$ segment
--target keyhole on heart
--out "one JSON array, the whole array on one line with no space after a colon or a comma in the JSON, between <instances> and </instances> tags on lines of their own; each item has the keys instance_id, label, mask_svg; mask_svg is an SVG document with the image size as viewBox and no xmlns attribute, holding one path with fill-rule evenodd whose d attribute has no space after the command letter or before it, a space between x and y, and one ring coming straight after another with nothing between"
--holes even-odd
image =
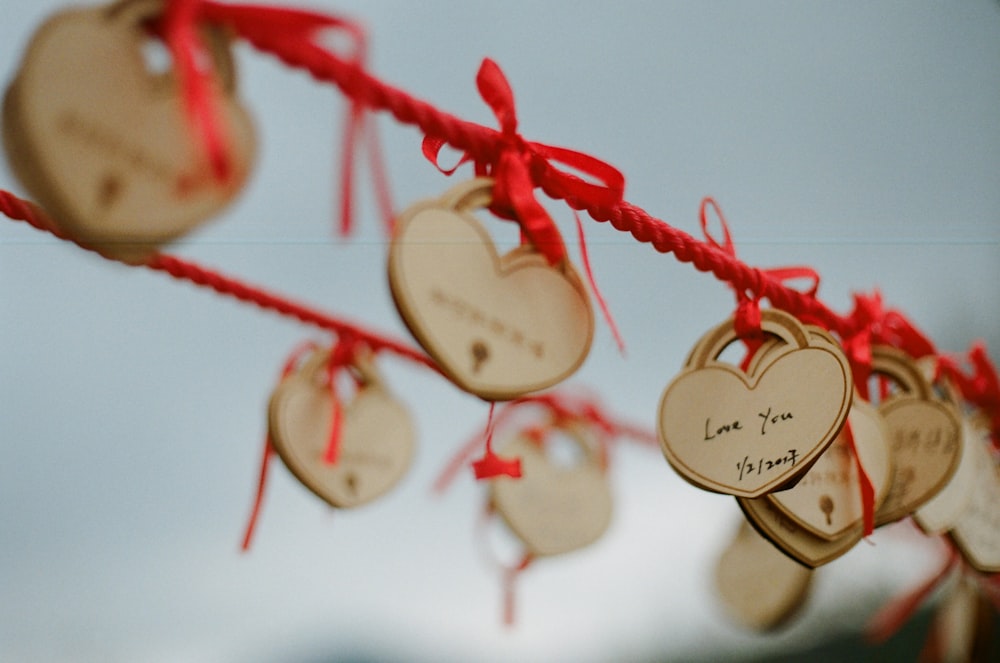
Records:
<instances>
[{"instance_id":1,"label":"keyhole on heart","mask_svg":"<svg viewBox=\"0 0 1000 663\"><path fill-rule=\"evenodd\" d=\"M489 358L490 354L489 349L485 342L481 340L477 340L472 343L470 350L473 360L473 365L472 369L473 373L478 373L481 368L483 363Z\"/></svg>"},{"instance_id":2,"label":"keyhole on heart","mask_svg":"<svg viewBox=\"0 0 1000 663\"><path fill-rule=\"evenodd\" d=\"M821 495L819 502L819 507L826 517L827 525L832 525L832 520L831 515L834 510L834 503L832 499L829 495Z\"/></svg>"},{"instance_id":3,"label":"keyhole on heart","mask_svg":"<svg viewBox=\"0 0 1000 663\"><path fill-rule=\"evenodd\" d=\"M107 174L100 182L98 190L98 204L101 209L105 210L112 206L120 196L122 188L122 183L121 178L113 174Z\"/></svg>"}]
</instances>

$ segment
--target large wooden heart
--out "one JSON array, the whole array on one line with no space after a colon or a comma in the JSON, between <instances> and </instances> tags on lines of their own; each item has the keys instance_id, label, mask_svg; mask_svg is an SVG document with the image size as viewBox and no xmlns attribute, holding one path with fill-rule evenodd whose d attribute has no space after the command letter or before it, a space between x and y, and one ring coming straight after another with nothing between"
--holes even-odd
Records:
<instances>
[{"instance_id":1,"label":"large wooden heart","mask_svg":"<svg viewBox=\"0 0 1000 663\"><path fill-rule=\"evenodd\" d=\"M836 439L794 487L765 496L790 518L812 534L829 541L836 540L851 530L863 525L863 512L858 469L845 426ZM874 509L885 499L891 482L892 470L889 436L887 428L876 408L860 398L855 396L848 419L858 457L874 488Z\"/></svg>"},{"instance_id":2,"label":"large wooden heart","mask_svg":"<svg viewBox=\"0 0 1000 663\"><path fill-rule=\"evenodd\" d=\"M164 3L156 0L124 0L105 7L66 10L41 26L29 45L17 77L4 99L3 138L14 172L62 230L75 239L114 257L138 263L159 245L181 235L208 219L231 201L247 177L255 150L254 129L247 113L233 94L232 63L221 32L209 33L213 63L221 80L212 89L218 121L228 139L231 174L223 185L212 176L206 155L189 127L176 77L171 73L152 73L147 69L142 46L151 39L142 22L157 16Z\"/></svg>"},{"instance_id":3,"label":"large wooden heart","mask_svg":"<svg viewBox=\"0 0 1000 663\"><path fill-rule=\"evenodd\" d=\"M314 493L332 506L348 509L368 503L387 492L399 482L410 466L413 454L413 430L408 411L381 386L376 384L362 386L350 403L340 404L343 417L338 460L334 465L324 459L329 442L334 405L332 391L317 378L315 355L302 369L283 380L272 396L269 406L269 425L272 444L293 475ZM324 361L327 353L319 353Z\"/></svg>"},{"instance_id":4,"label":"large wooden heart","mask_svg":"<svg viewBox=\"0 0 1000 663\"><path fill-rule=\"evenodd\" d=\"M506 457L520 457L522 476L518 478L500 477L491 481L491 500L497 511L511 529L522 541L529 552L536 556L561 554L575 550L595 541L604 533L610 522L612 510L612 500L605 472L592 458L575 466L563 467L550 461L543 447L529 437L521 435L514 438L502 448Z\"/></svg>"},{"instance_id":5,"label":"large wooden heart","mask_svg":"<svg viewBox=\"0 0 1000 663\"><path fill-rule=\"evenodd\" d=\"M500 258L487 232L470 213L442 207L436 202L415 205L399 218L389 257L389 282L398 311L417 340L459 387L489 400L507 400L554 385L572 374L587 357L593 333L593 315L586 291L568 263L552 268L541 254L523 246Z\"/></svg>"},{"instance_id":6,"label":"large wooden heart","mask_svg":"<svg viewBox=\"0 0 1000 663\"><path fill-rule=\"evenodd\" d=\"M685 479L708 490L746 497L756 497L786 485L804 472L835 439L846 418L852 398L851 374L845 358L830 340L814 337L801 328L796 331L797 345L787 344L781 351L770 353L747 374L735 366L715 361L696 360L667 387L661 399L658 418L661 445L668 461ZM799 324L785 314L780 314L781 324ZM715 329L704 338L720 335ZM767 311L769 317L777 316L779 312Z\"/></svg>"}]
</instances>

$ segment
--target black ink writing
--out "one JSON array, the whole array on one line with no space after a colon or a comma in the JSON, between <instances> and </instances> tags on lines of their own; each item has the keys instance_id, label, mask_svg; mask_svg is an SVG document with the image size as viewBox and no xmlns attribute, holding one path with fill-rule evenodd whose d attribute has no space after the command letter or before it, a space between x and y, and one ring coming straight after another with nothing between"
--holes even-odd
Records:
<instances>
[{"instance_id":1,"label":"black ink writing","mask_svg":"<svg viewBox=\"0 0 1000 663\"><path fill-rule=\"evenodd\" d=\"M779 469L786 466L794 466L798 459L798 454L796 449L789 449L787 453L777 458L767 459L763 457L755 460L750 459L747 455L744 459L736 463L736 467L739 472L739 480L741 481L746 477L753 475L761 475L765 472L769 472L775 469Z\"/></svg>"},{"instance_id":2,"label":"black ink writing","mask_svg":"<svg viewBox=\"0 0 1000 663\"><path fill-rule=\"evenodd\" d=\"M785 421L794 418L791 412L779 412L772 415L773 408L769 407L766 413L758 413L758 417L762 418L761 431L761 435L765 435L769 424L776 424L781 421Z\"/></svg>"},{"instance_id":3,"label":"black ink writing","mask_svg":"<svg viewBox=\"0 0 1000 663\"><path fill-rule=\"evenodd\" d=\"M739 420L736 420L731 423L716 427L710 425L710 419L706 419L705 424L705 435L704 439L707 441L731 431L736 430L743 430Z\"/></svg>"}]
</instances>

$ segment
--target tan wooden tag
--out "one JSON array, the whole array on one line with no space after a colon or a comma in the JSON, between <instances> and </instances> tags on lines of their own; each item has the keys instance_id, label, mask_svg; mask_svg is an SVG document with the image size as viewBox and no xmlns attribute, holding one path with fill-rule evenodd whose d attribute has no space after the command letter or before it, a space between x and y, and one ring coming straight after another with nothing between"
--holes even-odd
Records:
<instances>
[{"instance_id":1,"label":"tan wooden tag","mask_svg":"<svg viewBox=\"0 0 1000 663\"><path fill-rule=\"evenodd\" d=\"M693 350L683 371L668 385L660 401L658 417L660 441L666 459L683 478L707 490L753 498L793 482L823 453L836 437L846 419L852 398L851 372L846 358L836 344L813 333L787 313L775 310L762 311L762 330L784 342L780 349L771 352L746 373L732 365L716 360L725 347L738 339L731 319L707 333Z\"/></svg>"},{"instance_id":2,"label":"tan wooden tag","mask_svg":"<svg viewBox=\"0 0 1000 663\"><path fill-rule=\"evenodd\" d=\"M788 621L804 604L812 584L813 571L785 555L744 520L734 539L723 552L715 568L715 585L719 597L728 614L739 622L753 629L764 630L775 629Z\"/></svg>"},{"instance_id":3,"label":"tan wooden tag","mask_svg":"<svg viewBox=\"0 0 1000 663\"><path fill-rule=\"evenodd\" d=\"M989 430L985 423L975 417L966 415L961 418L960 459L954 474L938 493L913 513L914 519L927 534L934 535L943 534L955 525L969 503L976 481L977 470L976 463L983 461L977 449L969 447L987 444L989 439Z\"/></svg>"},{"instance_id":4,"label":"tan wooden tag","mask_svg":"<svg viewBox=\"0 0 1000 663\"><path fill-rule=\"evenodd\" d=\"M329 351L319 350L312 354L299 370L285 378L272 395L269 406L269 423L271 442L285 464L296 478L315 494L334 507L351 508L368 503L386 493L400 481L410 466L413 454L413 430L408 412L384 387L373 366L365 360L356 365L362 382L351 403L341 403L343 417L338 460L335 464L326 463L324 456L329 442L334 403L332 393L325 379Z\"/></svg>"},{"instance_id":5,"label":"tan wooden tag","mask_svg":"<svg viewBox=\"0 0 1000 663\"><path fill-rule=\"evenodd\" d=\"M851 530L863 525L863 510L857 465L848 440L845 426L838 437L794 487L764 496L778 506L786 515L812 534L829 541L839 539ZM874 507L878 506L886 498L891 482L892 472L889 433L886 425L876 408L855 395L848 419L858 455L875 491Z\"/></svg>"},{"instance_id":6,"label":"tan wooden tag","mask_svg":"<svg viewBox=\"0 0 1000 663\"><path fill-rule=\"evenodd\" d=\"M554 269L534 248L523 246L499 257L489 235L470 211L489 204L493 180L479 178L455 187L441 199L414 204L399 216L390 251L388 269L390 286L398 311L417 340L458 387L489 400L507 400L554 385L575 372L587 356L593 335L594 320L588 294L568 261Z\"/></svg>"},{"instance_id":7,"label":"tan wooden tag","mask_svg":"<svg viewBox=\"0 0 1000 663\"><path fill-rule=\"evenodd\" d=\"M970 566L981 573L1000 573L1000 469L989 436L985 436L968 445L967 449L974 457L974 474L972 490L965 508L959 516L951 531L951 535Z\"/></svg>"},{"instance_id":8,"label":"tan wooden tag","mask_svg":"<svg viewBox=\"0 0 1000 663\"><path fill-rule=\"evenodd\" d=\"M60 229L78 241L119 259L140 263L160 245L181 236L228 205L247 178L256 149L251 119L235 96L234 67L226 37L219 29L205 32L218 84L212 86L217 118L229 141L231 176L224 185L216 181L197 138L191 135L178 82L173 72L150 72L145 61L143 45L153 40L143 23L161 14L164 0L123 0L110 5L59 12L42 25L30 42L15 81L8 90L3 105L3 140L13 170L33 197L47 210Z\"/></svg>"},{"instance_id":9,"label":"tan wooden tag","mask_svg":"<svg viewBox=\"0 0 1000 663\"><path fill-rule=\"evenodd\" d=\"M879 411L883 416L890 430L893 461L893 478L888 495L876 515L876 525L893 522L909 515L937 494L950 479L958 465L961 453L961 425L953 406L937 399L918 366L904 353L891 347L877 346L872 350L872 372L891 378L903 390L879 404Z\"/></svg>"},{"instance_id":10,"label":"tan wooden tag","mask_svg":"<svg viewBox=\"0 0 1000 663\"><path fill-rule=\"evenodd\" d=\"M863 529L860 524L835 540L826 540L811 533L790 518L769 499L770 495L755 499L738 497L737 501L749 521L761 535L768 539L779 549L794 559L811 568L816 568L841 556L852 548L862 539Z\"/></svg>"},{"instance_id":11,"label":"tan wooden tag","mask_svg":"<svg viewBox=\"0 0 1000 663\"><path fill-rule=\"evenodd\" d=\"M605 532L610 522L612 510L612 498L605 471L597 457L597 449L574 427L560 430L580 445L584 453L583 462L571 467L561 467L549 459L543 445L522 434L514 437L504 444L501 453L506 457L520 457L522 473L520 478L501 477L491 480L491 502L508 526L522 541L527 551L536 556L563 554L593 543Z\"/></svg>"},{"instance_id":12,"label":"tan wooden tag","mask_svg":"<svg viewBox=\"0 0 1000 663\"><path fill-rule=\"evenodd\" d=\"M960 663L991 660L989 656L995 609L989 598L980 591L977 580L973 576L962 574L948 588L937 607L929 629L928 641L934 643L933 653L922 660Z\"/></svg>"}]
</instances>

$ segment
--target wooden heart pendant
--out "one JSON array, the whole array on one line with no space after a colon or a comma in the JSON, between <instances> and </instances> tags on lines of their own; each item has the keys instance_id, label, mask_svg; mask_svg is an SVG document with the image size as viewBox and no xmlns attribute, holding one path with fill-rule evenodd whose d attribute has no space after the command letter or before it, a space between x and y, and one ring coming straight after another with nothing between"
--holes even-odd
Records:
<instances>
[{"instance_id":1,"label":"wooden heart pendant","mask_svg":"<svg viewBox=\"0 0 1000 663\"><path fill-rule=\"evenodd\" d=\"M973 478L972 489L964 508L957 518L950 533L969 565L981 573L1000 573L1000 489L1000 470L988 428L980 428L980 434L968 441L966 452L972 456Z\"/></svg>"},{"instance_id":2,"label":"wooden heart pendant","mask_svg":"<svg viewBox=\"0 0 1000 663\"><path fill-rule=\"evenodd\" d=\"M397 309L416 339L458 387L489 400L508 400L552 386L574 373L587 356L593 335L593 313L585 289L568 261L554 268L532 247L522 246L500 257L487 233L470 211L489 204L493 180L480 178L456 187L441 199L412 205L399 216L389 255L389 283Z\"/></svg>"},{"instance_id":3,"label":"wooden heart pendant","mask_svg":"<svg viewBox=\"0 0 1000 663\"><path fill-rule=\"evenodd\" d=\"M324 458L330 439L331 424L335 405L326 370L330 352L321 349L312 354L299 370L285 378L272 395L269 406L269 428L272 445L294 476L315 494L334 507L349 508L365 504L388 492L403 476L410 465L413 453L413 430L408 412L383 386L373 366L366 361L358 361L354 367L360 379L358 391L350 403L338 403L343 415L340 437L340 449L337 462L331 465Z\"/></svg>"},{"instance_id":4,"label":"wooden heart pendant","mask_svg":"<svg viewBox=\"0 0 1000 663\"><path fill-rule=\"evenodd\" d=\"M884 346L877 346L872 349L872 372L889 379L900 388L898 392L879 404L879 410L889 427L892 444L893 477L889 493L876 515L876 525L883 525L908 516L932 498L947 484L958 465L961 455L961 424L953 406L937 398L922 372L909 356L895 348Z\"/></svg>"},{"instance_id":5,"label":"wooden heart pendant","mask_svg":"<svg viewBox=\"0 0 1000 663\"><path fill-rule=\"evenodd\" d=\"M770 630L786 623L805 602L812 584L813 570L786 556L744 520L741 524L736 536L725 549L718 561L715 571L715 582L718 595L727 612L742 624L758 630Z\"/></svg>"},{"instance_id":6,"label":"wooden heart pendant","mask_svg":"<svg viewBox=\"0 0 1000 663\"><path fill-rule=\"evenodd\" d=\"M502 477L491 480L491 502L507 525L522 541L528 552L536 556L561 554L575 550L596 541L607 528L611 520L612 500L605 472L597 456L598 450L579 432L571 427L551 430L548 435L560 432L575 441L582 451L582 461L574 466L562 467L552 461L546 453L546 440L539 441L523 434L516 436L503 446L502 455L521 458L522 477L518 478Z\"/></svg>"},{"instance_id":7,"label":"wooden heart pendant","mask_svg":"<svg viewBox=\"0 0 1000 663\"><path fill-rule=\"evenodd\" d=\"M847 417L852 398L852 378L848 361L839 347L820 329L803 327L792 315L775 310L762 311L762 330L784 342L746 372L716 359L726 346L738 339L731 319L707 333L691 353L685 369L668 385L660 401L658 420L661 445L666 459L683 478L707 490L753 498L787 485L801 475L835 439Z\"/></svg>"},{"instance_id":8,"label":"wooden heart pendant","mask_svg":"<svg viewBox=\"0 0 1000 663\"><path fill-rule=\"evenodd\" d=\"M161 14L164 0L122 0L106 6L67 10L52 17L37 31L28 47L16 79L7 91L3 106L3 140L13 170L33 197L47 210L60 229L74 239L109 256L130 262L142 262L160 245L181 236L228 205L247 178L255 151L254 131L248 115L235 96L234 68L227 39L219 29L204 32L214 73L212 96L217 121L228 140L230 176L224 184L214 179L207 158L189 126L176 74L149 71L143 47L155 41L143 24Z\"/></svg>"},{"instance_id":9,"label":"wooden heart pendant","mask_svg":"<svg viewBox=\"0 0 1000 663\"><path fill-rule=\"evenodd\" d=\"M829 541L836 540L851 530L863 528L863 511L860 489L860 478L845 426L836 439L794 487L769 494L762 499L769 499L790 518L812 534ZM850 430L859 459L874 488L874 509L887 497L892 477L891 455L888 428L875 407L855 395L848 419Z\"/></svg>"}]
</instances>

